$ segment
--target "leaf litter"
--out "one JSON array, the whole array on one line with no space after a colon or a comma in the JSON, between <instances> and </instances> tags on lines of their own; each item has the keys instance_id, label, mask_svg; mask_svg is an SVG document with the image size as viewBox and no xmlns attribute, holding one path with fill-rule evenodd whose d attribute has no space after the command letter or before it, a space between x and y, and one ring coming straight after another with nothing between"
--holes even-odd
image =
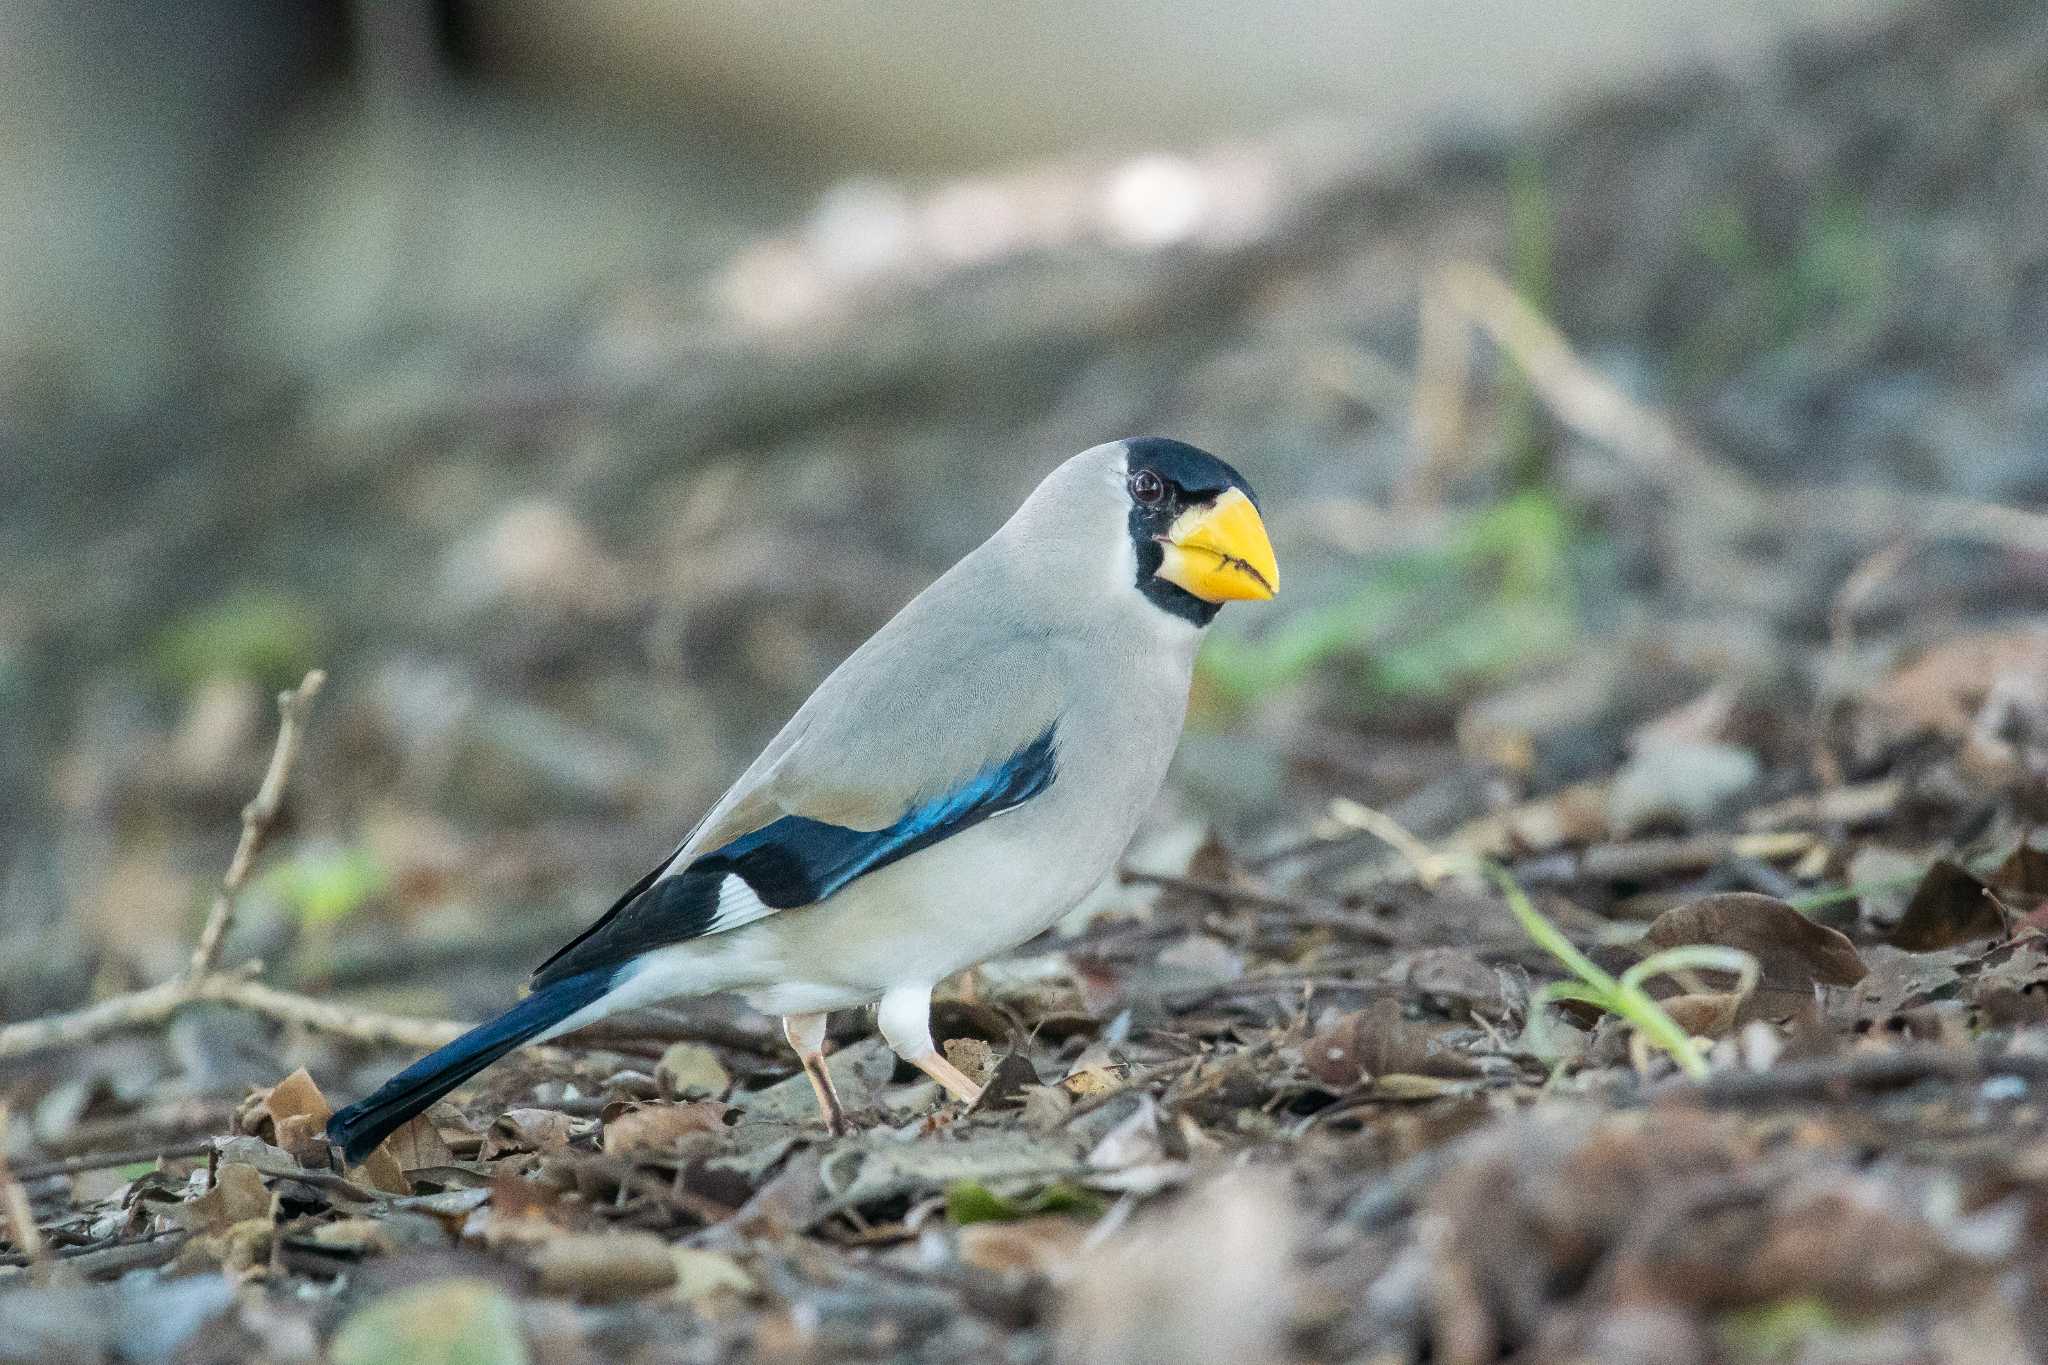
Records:
<instances>
[{"instance_id":1,"label":"leaf litter","mask_svg":"<svg viewBox=\"0 0 2048 1365\"><path fill-rule=\"evenodd\" d=\"M1173 807L1122 882L1054 934L949 985L934 1020L949 1057L989 1086L965 1113L848 1019L828 1062L863 1131L832 1140L770 1025L695 1003L509 1059L344 1169L319 1136L332 1101L359 1094L397 1055L284 1031L250 1040L193 1013L166 1036L9 1073L0 1361L1010 1360L1019 1362L2028 1360L2048 1356L2040 1266L2048 1261L2048 809L2048 666L2016 583L2038 585L2037 548L1892 577L1884 594L1813 619L1872 545L1845 515L1764 534L1630 485L1558 429L1560 499L1516 492L1472 516L1424 502L1408 532L1336 498L1309 507L1289 556L1395 540L1391 563L1344 562L1315 607L1261 639L1229 636L1204 669L1185 783L1258 797L1210 824ZM314 914L288 880L254 888L300 920L266 940L340 995L409 975L420 922L509 901L594 862L592 829L713 795L620 774L614 748L559 726L521 749L492 740L523 705L477 693L478 731L450 745L405 705L434 667L403 659L326 753L324 806L362 811L363 847L320 863L357 870ZM1413 248L1337 209L1323 232L1259 266L1217 355L1155 387L1188 393L1161 421L1228 427L1240 403L1355 461L1376 430L1348 383L1361 337L1412 326ZM604 655L647 627L619 564L508 661L628 733L648 703L645 658ZM1975 110L2043 48L1907 27L1893 52L1834 57L1843 96L1891 108L1896 60ZM1257 309L1330 310L1330 393L1233 392L1226 361L1296 334ZM1646 631L1580 634L1564 563L1602 550L1567 540L1573 520L1602 521ZM683 625L766 679L813 647L748 620L740 592ZM1557 170L1594 207L1656 193L1586 152ZM1748 99L1702 96L1698 142L1741 147L1758 134ZM192 772L222 765L199 717L155 748ZM179 903L169 860L134 852L124 875ZM1430 213L1485 240L1493 214L1433 199ZM557 936L562 924L483 921L468 939ZM1401 306L1376 320L1341 311L1380 278ZM1046 285L1044 264L990 265L989 287ZM1738 382L1720 392L1736 429L1764 402ZM794 615L872 625L840 602L803 600ZM1675 264L1659 298L1718 293ZM596 654L619 673L570 681L563 660ZM100 799L135 803L148 785L130 771ZM502 808L461 810L452 794L489 788ZM1104 313L1123 336L1140 280ZM391 785L448 798L398 810ZM1638 136L1591 118L1585 143ZM1806 411L1817 379L1778 376ZM1434 598L1492 594L1472 616ZM677 692L664 716L705 709Z\"/></svg>"}]
</instances>

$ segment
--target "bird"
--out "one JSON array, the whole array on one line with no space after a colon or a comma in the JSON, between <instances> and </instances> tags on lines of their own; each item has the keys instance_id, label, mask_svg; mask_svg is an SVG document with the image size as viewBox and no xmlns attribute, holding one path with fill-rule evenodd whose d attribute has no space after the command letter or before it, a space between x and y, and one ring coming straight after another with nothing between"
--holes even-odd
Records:
<instances>
[{"instance_id":1,"label":"bird","mask_svg":"<svg viewBox=\"0 0 2048 1365\"><path fill-rule=\"evenodd\" d=\"M1109 875L1163 784L1184 723L1198 642L1226 602L1272 599L1280 571L1253 489L1230 463L1178 439L1150 436L1102 443L1058 464L999 529L916 596L830 674L676 848L535 972L527 996L332 1115L327 1136L357 1165L391 1132L510 1051L664 999L729 992L780 1021L833 1135L852 1128L823 1060L829 1013L874 1004L879 1032L897 1055L969 1106L981 1090L933 1045L929 1019L934 985L1046 930Z\"/></svg>"}]
</instances>

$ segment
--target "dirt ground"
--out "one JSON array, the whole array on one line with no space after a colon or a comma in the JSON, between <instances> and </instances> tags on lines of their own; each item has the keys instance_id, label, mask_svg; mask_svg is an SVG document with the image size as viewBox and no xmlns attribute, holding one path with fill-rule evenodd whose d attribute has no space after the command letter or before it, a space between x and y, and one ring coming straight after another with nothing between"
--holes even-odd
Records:
<instances>
[{"instance_id":1,"label":"dirt ground","mask_svg":"<svg viewBox=\"0 0 2048 1365\"><path fill-rule=\"evenodd\" d=\"M2048 842L2048 462L2048 10L1955 0L1856 43L1801 46L1749 80L1678 78L1519 144L1448 145L1397 174L1366 173L1338 133L933 189L848 188L707 279L625 281L535 336L394 336L343 373L212 376L203 397L144 420L83 417L53 394L7 419L45 461L0 532L0 891L0 1360L171 1361L1980 1362L2047 1358ZM511 1058L345 1171L318 1126L449 1027L504 1005L534 964L665 850L827 669L1073 449L1142 430L1178 434L1238 461L1269 506L1288 591L1269 612L1230 611L1206 650L1181 760L1122 877L1051 933L947 986L935 1027L989 1094L962 1114L845 1015L831 1062L868 1126L829 1140L772 1025L725 1001L684 1002ZM329 680L296 721L304 737L205 990L177 991L278 730L268 696L317 667Z\"/></svg>"}]
</instances>

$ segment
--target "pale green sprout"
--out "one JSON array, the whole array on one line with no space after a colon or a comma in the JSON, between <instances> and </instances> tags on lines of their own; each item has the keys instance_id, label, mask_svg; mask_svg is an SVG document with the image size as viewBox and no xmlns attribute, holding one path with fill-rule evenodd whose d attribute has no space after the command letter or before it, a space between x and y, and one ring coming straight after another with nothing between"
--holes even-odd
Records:
<instances>
[{"instance_id":1,"label":"pale green sprout","mask_svg":"<svg viewBox=\"0 0 2048 1365\"><path fill-rule=\"evenodd\" d=\"M1517 921L1532 940L1578 979L1545 984L1532 995L1528 1013L1528 1030L1533 1050L1544 1055L1545 1010L1552 1004L1564 1001L1581 1002L1625 1019L1643 1039L1666 1052L1690 1079L1702 1080L1710 1073L1706 1062L1691 1036L1643 989L1643 982L1658 974L1706 970L1736 974L1736 997L1745 999L1757 987L1761 970L1755 957L1744 950L1718 945L1681 945L1652 954L1615 977L1587 958L1560 930L1536 909L1526 894L1504 869L1488 863L1485 870L1499 887Z\"/></svg>"}]
</instances>

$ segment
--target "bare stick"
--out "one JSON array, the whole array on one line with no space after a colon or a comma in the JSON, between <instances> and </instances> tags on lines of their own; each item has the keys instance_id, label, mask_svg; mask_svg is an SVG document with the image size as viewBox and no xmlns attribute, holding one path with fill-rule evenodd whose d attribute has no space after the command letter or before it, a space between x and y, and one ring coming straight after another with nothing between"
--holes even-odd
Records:
<instances>
[{"instance_id":1,"label":"bare stick","mask_svg":"<svg viewBox=\"0 0 2048 1365\"><path fill-rule=\"evenodd\" d=\"M278 1021L378 1045L422 1049L437 1047L460 1035L468 1026L454 1021L408 1017L358 1010L265 986L234 973L213 972L195 981L183 978L104 1001L79 1010L0 1027L0 1058L86 1043L116 1032L164 1024L183 1006L203 1002L229 1005Z\"/></svg>"},{"instance_id":2,"label":"bare stick","mask_svg":"<svg viewBox=\"0 0 2048 1365\"><path fill-rule=\"evenodd\" d=\"M5 1215L13 1244L30 1265L35 1267L39 1279L47 1274L46 1249L25 1188L11 1171L6 1156L10 1109L0 1102L0 1212Z\"/></svg>"},{"instance_id":3,"label":"bare stick","mask_svg":"<svg viewBox=\"0 0 2048 1365\"><path fill-rule=\"evenodd\" d=\"M1561 421L1589 436L1657 485L1752 517L1766 502L1763 493L1751 480L1727 466L1654 409L1631 398L1580 357L1560 330L1495 274L1473 265L1458 265L1445 270L1437 285L1443 300L1488 335L1518 366L1534 391Z\"/></svg>"},{"instance_id":4,"label":"bare stick","mask_svg":"<svg viewBox=\"0 0 2048 1365\"><path fill-rule=\"evenodd\" d=\"M1420 839L1389 815L1350 799L1339 797L1330 802L1329 811L1332 819L1349 828L1366 832L1391 847L1407 860L1417 879L1425 888L1432 889L1445 877L1457 870L1454 864L1434 852Z\"/></svg>"},{"instance_id":5,"label":"bare stick","mask_svg":"<svg viewBox=\"0 0 2048 1365\"><path fill-rule=\"evenodd\" d=\"M26 1182L58 1176L206 1154L213 1146L214 1139L209 1137L180 1142L171 1142L64 1158L23 1167L15 1171L16 1179Z\"/></svg>"},{"instance_id":6,"label":"bare stick","mask_svg":"<svg viewBox=\"0 0 2048 1365\"><path fill-rule=\"evenodd\" d=\"M237 897L278 813L290 772L299 750L306 715L326 681L324 670L309 670L297 688L281 692L277 701L281 724L270 760L255 797L243 808L240 838L191 958L186 980L196 982L217 967L227 932L232 926Z\"/></svg>"},{"instance_id":7,"label":"bare stick","mask_svg":"<svg viewBox=\"0 0 2048 1365\"><path fill-rule=\"evenodd\" d=\"M307 715L327 678L323 671L313 669L298 686L279 695L280 730L258 791L242 812L241 835L186 972L178 978L73 1011L0 1027L0 1058L90 1042L114 1032L164 1024L183 1006L201 1002L224 1004L275 1020L379 1045L416 1049L436 1048L461 1034L468 1026L447 1020L410 1018L354 1009L266 986L252 979L250 970L222 971L218 962L235 914L237 898L275 822L302 739Z\"/></svg>"}]
</instances>

